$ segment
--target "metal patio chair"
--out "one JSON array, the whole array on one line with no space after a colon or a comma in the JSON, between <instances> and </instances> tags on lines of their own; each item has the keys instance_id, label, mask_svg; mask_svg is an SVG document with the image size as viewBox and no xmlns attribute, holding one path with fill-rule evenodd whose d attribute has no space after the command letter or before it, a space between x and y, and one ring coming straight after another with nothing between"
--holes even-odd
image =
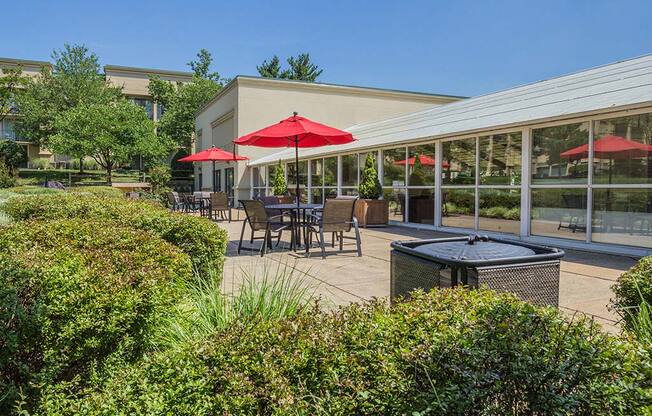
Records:
<instances>
[{"instance_id":1,"label":"metal patio chair","mask_svg":"<svg viewBox=\"0 0 652 416\"><path fill-rule=\"evenodd\" d=\"M244 237L245 229L248 223L251 229L250 243L253 244L254 240L263 240L260 252L261 258L267 251L267 249L272 249L272 234L276 232L277 246L279 245L283 231L289 230L291 237L290 248L293 249L295 245L293 226L293 221L287 222L281 222L282 215L269 216L262 201L256 200L240 200L244 209L246 218L243 222L237 253L240 254ZM263 237L256 237L254 233L258 231L264 231Z\"/></svg>"},{"instance_id":2,"label":"metal patio chair","mask_svg":"<svg viewBox=\"0 0 652 416\"><path fill-rule=\"evenodd\" d=\"M225 192L215 192L210 194L209 203L207 208L209 218L213 219L213 218L217 219L218 213L222 220L228 220L228 222L231 222L231 213L229 201L228 196Z\"/></svg>"},{"instance_id":3,"label":"metal patio chair","mask_svg":"<svg viewBox=\"0 0 652 416\"><path fill-rule=\"evenodd\" d=\"M183 210L184 206L183 202L178 193L179 192L172 191L166 193L169 208L173 211L179 211Z\"/></svg>"},{"instance_id":4,"label":"metal patio chair","mask_svg":"<svg viewBox=\"0 0 652 416\"><path fill-rule=\"evenodd\" d=\"M356 248L358 256L362 256L361 245L361 240L359 231L358 222L354 215L354 207L357 199L348 199L327 199L320 216L310 214L313 222L306 225L307 234L306 253L308 253L312 242L312 234L318 235L318 241L321 248L322 258L325 258L325 233L332 233L333 237L332 244L334 248L336 237L339 241L340 251L343 251L343 242L344 238L356 240ZM352 227L355 233L354 237L345 236L344 232L350 232Z\"/></svg>"}]
</instances>

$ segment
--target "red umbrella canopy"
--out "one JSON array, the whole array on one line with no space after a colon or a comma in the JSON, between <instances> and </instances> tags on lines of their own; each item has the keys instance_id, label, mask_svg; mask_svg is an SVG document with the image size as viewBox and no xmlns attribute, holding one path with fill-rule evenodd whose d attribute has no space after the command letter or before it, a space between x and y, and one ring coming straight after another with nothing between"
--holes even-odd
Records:
<instances>
[{"instance_id":1,"label":"red umbrella canopy","mask_svg":"<svg viewBox=\"0 0 652 416\"><path fill-rule=\"evenodd\" d=\"M318 123L304 117L299 116L295 113L294 115L277 123L241 137L235 140L234 143L240 145L248 145L262 147L299 147L303 148L316 147L349 143L355 140L352 134L323 124Z\"/></svg>"},{"instance_id":2,"label":"red umbrella canopy","mask_svg":"<svg viewBox=\"0 0 652 416\"><path fill-rule=\"evenodd\" d=\"M236 155L235 154L219 148L213 147L191 155L179 159L179 161L184 162L194 162L217 161L230 161L247 160L248 157Z\"/></svg>"},{"instance_id":3,"label":"red umbrella canopy","mask_svg":"<svg viewBox=\"0 0 652 416\"><path fill-rule=\"evenodd\" d=\"M619 136L607 135L594 142L594 156L601 158L614 158L620 155L624 157L647 157L652 151L652 145L650 145L626 139ZM588 157L589 148L588 144L584 144L561 153L560 156L573 160L583 159Z\"/></svg>"},{"instance_id":4,"label":"red umbrella canopy","mask_svg":"<svg viewBox=\"0 0 652 416\"><path fill-rule=\"evenodd\" d=\"M407 159L407 163L412 167L415 163L417 156L420 163L425 166L435 166L435 159L426 155L420 154L415 157L411 157ZM393 162L396 165L405 165L406 160L401 160ZM443 160L442 165L443 168L449 168L449 163Z\"/></svg>"}]
</instances>

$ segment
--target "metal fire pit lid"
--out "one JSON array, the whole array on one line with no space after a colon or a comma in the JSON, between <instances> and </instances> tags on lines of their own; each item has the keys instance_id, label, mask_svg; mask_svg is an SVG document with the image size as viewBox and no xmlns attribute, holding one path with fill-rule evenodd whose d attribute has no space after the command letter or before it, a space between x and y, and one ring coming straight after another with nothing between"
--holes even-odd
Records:
<instances>
[{"instance_id":1,"label":"metal fire pit lid","mask_svg":"<svg viewBox=\"0 0 652 416\"><path fill-rule=\"evenodd\" d=\"M452 237L421 240L393 241L391 245L392 249L436 263L443 264L453 267L481 267L498 265L519 264L557 260L564 256L564 251L557 248L539 245L518 241L490 238L486 236L473 235L466 237Z\"/></svg>"},{"instance_id":2,"label":"metal fire pit lid","mask_svg":"<svg viewBox=\"0 0 652 416\"><path fill-rule=\"evenodd\" d=\"M464 261L491 260L532 256L536 254L535 251L527 247L506 243L491 241L486 237L477 235L471 236L465 241L459 241L432 243L422 245L414 247L414 251L421 253L433 258L448 261Z\"/></svg>"}]
</instances>

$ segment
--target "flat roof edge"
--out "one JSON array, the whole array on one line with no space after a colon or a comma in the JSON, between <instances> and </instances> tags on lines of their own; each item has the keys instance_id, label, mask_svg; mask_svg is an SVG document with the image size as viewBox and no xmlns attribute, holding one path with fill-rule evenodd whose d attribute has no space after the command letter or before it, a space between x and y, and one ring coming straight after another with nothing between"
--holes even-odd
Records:
<instances>
[{"instance_id":1,"label":"flat roof edge","mask_svg":"<svg viewBox=\"0 0 652 416\"><path fill-rule=\"evenodd\" d=\"M124 66L116 65L104 65L104 70L123 72L132 72L148 74L155 75L159 74L164 75L169 75L187 77L191 77L195 74L193 72L170 70L156 69Z\"/></svg>"}]
</instances>

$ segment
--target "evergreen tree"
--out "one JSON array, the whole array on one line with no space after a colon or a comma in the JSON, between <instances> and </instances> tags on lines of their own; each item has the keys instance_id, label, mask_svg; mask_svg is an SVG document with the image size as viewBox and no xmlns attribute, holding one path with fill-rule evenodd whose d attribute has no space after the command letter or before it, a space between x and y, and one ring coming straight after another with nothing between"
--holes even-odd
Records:
<instances>
[{"instance_id":1,"label":"evergreen tree","mask_svg":"<svg viewBox=\"0 0 652 416\"><path fill-rule=\"evenodd\" d=\"M379 180L376 165L376 161L372 153L369 153L366 158L364 169L362 173L361 182L358 191L360 198L365 199L378 199L382 194L382 187Z\"/></svg>"},{"instance_id":2,"label":"evergreen tree","mask_svg":"<svg viewBox=\"0 0 652 416\"><path fill-rule=\"evenodd\" d=\"M313 82L322 74L323 70L317 65L311 62L309 53L302 53L294 57L290 57L286 60L289 67L286 69L281 69L280 60L276 55L270 59L270 61L265 60L257 69L260 75L267 78L286 79Z\"/></svg>"},{"instance_id":3,"label":"evergreen tree","mask_svg":"<svg viewBox=\"0 0 652 416\"><path fill-rule=\"evenodd\" d=\"M287 184L285 178L285 173L283 165L280 159L274 173L273 184L273 191L274 195L286 195L288 190L287 189Z\"/></svg>"},{"instance_id":4,"label":"evergreen tree","mask_svg":"<svg viewBox=\"0 0 652 416\"><path fill-rule=\"evenodd\" d=\"M274 55L269 62L266 60L259 66L256 67L258 72L262 77L269 78L282 78L282 74L280 62L278 56Z\"/></svg>"}]
</instances>

